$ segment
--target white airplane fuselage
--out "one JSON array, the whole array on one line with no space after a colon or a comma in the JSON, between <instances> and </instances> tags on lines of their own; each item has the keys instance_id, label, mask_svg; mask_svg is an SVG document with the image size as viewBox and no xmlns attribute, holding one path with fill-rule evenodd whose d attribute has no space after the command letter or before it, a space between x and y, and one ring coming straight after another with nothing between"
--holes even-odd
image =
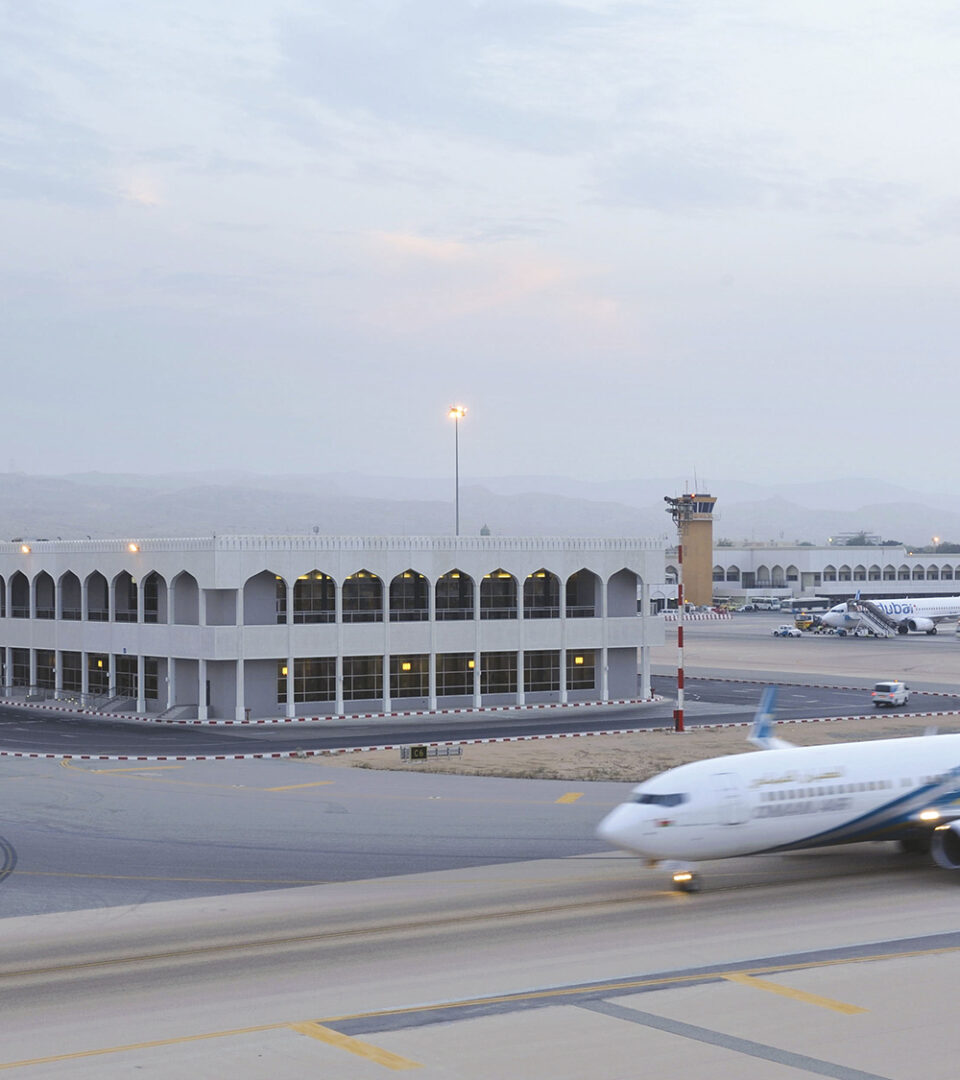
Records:
<instances>
[{"instance_id":1,"label":"white airplane fuselage","mask_svg":"<svg viewBox=\"0 0 960 1080\"><path fill-rule=\"evenodd\" d=\"M948 861L941 861L934 847L934 858L940 865L960 868L960 836L954 829L952 807L960 803L960 734L746 752L683 765L660 774L634 788L632 800L615 807L598 826L598 835L615 846L657 860L695 861L879 839L895 839L922 830L936 838ZM941 836L933 831L938 824L950 832Z\"/></svg>"},{"instance_id":2,"label":"white airplane fuselage","mask_svg":"<svg viewBox=\"0 0 960 1080\"><path fill-rule=\"evenodd\" d=\"M929 632L941 621L956 620L960 615L960 596L945 596L941 597L875 599L871 602L878 607L891 619L898 623L902 632L913 630ZM825 625L848 631L854 631L861 625L861 614L850 604L844 602L833 606L820 619Z\"/></svg>"}]
</instances>

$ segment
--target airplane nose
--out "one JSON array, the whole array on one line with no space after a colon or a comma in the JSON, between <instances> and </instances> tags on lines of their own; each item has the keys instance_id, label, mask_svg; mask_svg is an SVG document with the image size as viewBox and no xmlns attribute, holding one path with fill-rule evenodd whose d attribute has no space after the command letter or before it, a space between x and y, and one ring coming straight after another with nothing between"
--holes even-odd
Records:
<instances>
[{"instance_id":1,"label":"airplane nose","mask_svg":"<svg viewBox=\"0 0 960 1080\"><path fill-rule=\"evenodd\" d=\"M615 846L634 851L642 851L642 837L647 816L646 808L634 803L625 803L618 806L602 819L597 828L597 836Z\"/></svg>"}]
</instances>

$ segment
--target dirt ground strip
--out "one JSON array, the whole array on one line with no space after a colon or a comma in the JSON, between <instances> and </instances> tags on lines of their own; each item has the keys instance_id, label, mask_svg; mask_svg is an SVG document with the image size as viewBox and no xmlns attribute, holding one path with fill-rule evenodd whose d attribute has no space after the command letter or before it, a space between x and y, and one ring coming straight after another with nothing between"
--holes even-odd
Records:
<instances>
[{"instance_id":1,"label":"dirt ground strip","mask_svg":"<svg viewBox=\"0 0 960 1080\"><path fill-rule=\"evenodd\" d=\"M687 762L721 755L754 751L747 741L748 727L738 726L720 729L691 729L682 734L662 730L622 736L607 735L542 739L526 741L462 746L462 756L413 762L400 760L400 750L384 750L313 758L315 764L395 770L569 780L638 782L662 771ZM885 714L854 720L777 724L776 736L798 745L807 745L920 735L932 728L942 732L960 732L960 717L944 717L939 724L935 718Z\"/></svg>"}]
</instances>

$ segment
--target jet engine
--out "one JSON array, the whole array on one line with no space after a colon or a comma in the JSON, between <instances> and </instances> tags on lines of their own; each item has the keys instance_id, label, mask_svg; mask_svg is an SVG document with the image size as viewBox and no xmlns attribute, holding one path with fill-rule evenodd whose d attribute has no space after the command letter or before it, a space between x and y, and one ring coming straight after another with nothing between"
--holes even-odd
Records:
<instances>
[{"instance_id":1,"label":"jet engine","mask_svg":"<svg viewBox=\"0 0 960 1080\"><path fill-rule=\"evenodd\" d=\"M924 632L928 634L936 634L936 627L932 619L922 617L914 617L903 620L900 625L899 630L900 633L906 633L907 631Z\"/></svg>"},{"instance_id":2,"label":"jet engine","mask_svg":"<svg viewBox=\"0 0 960 1080\"><path fill-rule=\"evenodd\" d=\"M952 870L960 869L960 821L956 821L947 825L938 827L933 831L931 839L931 853L935 863L943 869Z\"/></svg>"}]
</instances>

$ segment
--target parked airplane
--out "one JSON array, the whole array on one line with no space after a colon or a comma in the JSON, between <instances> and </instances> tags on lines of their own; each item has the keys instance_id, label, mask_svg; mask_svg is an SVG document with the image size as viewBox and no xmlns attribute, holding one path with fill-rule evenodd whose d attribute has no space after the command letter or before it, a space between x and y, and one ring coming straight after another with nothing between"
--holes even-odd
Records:
<instances>
[{"instance_id":1,"label":"parked airplane","mask_svg":"<svg viewBox=\"0 0 960 1080\"><path fill-rule=\"evenodd\" d=\"M878 599L870 601L861 601L858 592L856 600L838 604L829 609L821 618L823 624L848 632L855 632L869 625L872 630L876 627L877 617L876 608L883 614L879 616L880 623L889 623L900 635L916 630L936 635L936 623L948 620L956 620L960 615L960 596Z\"/></svg>"},{"instance_id":2,"label":"parked airplane","mask_svg":"<svg viewBox=\"0 0 960 1080\"><path fill-rule=\"evenodd\" d=\"M765 752L723 756L674 768L636 786L630 801L618 806L600 822L597 835L616 846L647 857L652 866L664 860L678 890L694 891L700 887L693 862L875 840L897 840L905 851L930 851L936 864L950 870L960 869L960 733L804 747L796 747L770 735L776 687L765 690L749 740Z\"/></svg>"}]
</instances>

